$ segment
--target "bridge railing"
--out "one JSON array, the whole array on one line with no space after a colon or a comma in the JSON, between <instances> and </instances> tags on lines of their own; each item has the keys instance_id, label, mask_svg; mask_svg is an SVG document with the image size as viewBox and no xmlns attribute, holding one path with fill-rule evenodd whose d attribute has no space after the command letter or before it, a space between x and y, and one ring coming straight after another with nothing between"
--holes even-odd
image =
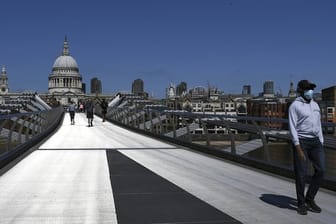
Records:
<instances>
[{"instance_id":1,"label":"bridge railing","mask_svg":"<svg viewBox=\"0 0 336 224\"><path fill-rule=\"evenodd\" d=\"M220 114L195 113L176 110L161 110L137 108L135 104L133 106L113 109L108 111L107 118L122 123L122 124L150 132L159 135L176 138L181 138L190 141L200 132L206 141L206 145L211 146L212 139L218 141L214 134L222 133L230 138L230 147L233 154L236 147L236 143L233 137L238 136L239 133L249 133L259 137L262 141L264 150L268 148L269 139L273 139L291 141L288 129L288 119L275 118L269 117L265 118L261 117L239 116L224 115ZM336 138L334 134L336 129L336 123L326 122L321 124L325 132L325 140L324 145L329 148L336 149ZM100 110L96 111L99 115Z\"/></svg>"},{"instance_id":2,"label":"bridge railing","mask_svg":"<svg viewBox=\"0 0 336 224\"><path fill-rule=\"evenodd\" d=\"M58 125L64 113L64 109L62 107L58 107L49 110L45 110L32 112L0 115L0 168L31 147L54 130Z\"/></svg>"},{"instance_id":3,"label":"bridge railing","mask_svg":"<svg viewBox=\"0 0 336 224\"><path fill-rule=\"evenodd\" d=\"M216 114L196 113L172 110L162 110L130 103L126 106L114 108L109 108L106 116L108 120L117 124L148 135L183 145L204 152L220 157L289 177L293 177L292 159L292 145L288 129L288 119L252 117L246 116L232 116ZM330 188L336 190L336 138L334 135L336 123L322 123L325 140L324 144L326 153L327 166L326 179L326 185ZM97 113L99 116L100 112L98 107Z\"/></svg>"}]
</instances>

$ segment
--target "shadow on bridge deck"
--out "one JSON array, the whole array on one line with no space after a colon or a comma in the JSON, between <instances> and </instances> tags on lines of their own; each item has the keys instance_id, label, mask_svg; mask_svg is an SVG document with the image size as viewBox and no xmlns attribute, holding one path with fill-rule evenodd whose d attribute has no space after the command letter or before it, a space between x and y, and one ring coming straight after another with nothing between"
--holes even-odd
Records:
<instances>
[{"instance_id":1,"label":"shadow on bridge deck","mask_svg":"<svg viewBox=\"0 0 336 224\"><path fill-rule=\"evenodd\" d=\"M301 216L296 213L295 189L293 181L200 153L179 146L173 145L131 132L95 117L94 127L87 127L87 122L84 114L76 114L76 123L72 126L67 113L62 125L57 132L35 150L0 177L0 223L133 223L300 223L333 223L336 217L336 193L321 189L316 199L324 211L319 214L310 213L306 216Z\"/></svg>"}]
</instances>

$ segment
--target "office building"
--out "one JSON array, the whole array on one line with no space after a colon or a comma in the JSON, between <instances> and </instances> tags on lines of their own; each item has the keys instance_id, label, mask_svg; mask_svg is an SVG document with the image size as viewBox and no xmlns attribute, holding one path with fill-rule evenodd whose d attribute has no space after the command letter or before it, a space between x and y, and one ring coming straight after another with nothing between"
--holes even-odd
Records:
<instances>
[{"instance_id":1,"label":"office building","mask_svg":"<svg viewBox=\"0 0 336 224\"><path fill-rule=\"evenodd\" d=\"M263 87L263 93L264 97L274 97L274 82L272 81L265 81Z\"/></svg>"},{"instance_id":2,"label":"office building","mask_svg":"<svg viewBox=\"0 0 336 224\"><path fill-rule=\"evenodd\" d=\"M249 85L245 85L243 86L242 95L251 95L251 86Z\"/></svg>"},{"instance_id":3,"label":"office building","mask_svg":"<svg viewBox=\"0 0 336 224\"><path fill-rule=\"evenodd\" d=\"M144 92L144 83L142 79L137 79L133 81L132 86L132 93L136 95L142 95Z\"/></svg>"},{"instance_id":4,"label":"office building","mask_svg":"<svg viewBox=\"0 0 336 224\"><path fill-rule=\"evenodd\" d=\"M97 77L93 77L95 78L92 78L90 84L91 82L91 94L102 94L102 86L101 79L100 81Z\"/></svg>"},{"instance_id":5,"label":"office building","mask_svg":"<svg viewBox=\"0 0 336 224\"><path fill-rule=\"evenodd\" d=\"M181 96L187 92L187 84L186 82L182 82L176 86L176 96Z\"/></svg>"}]
</instances>

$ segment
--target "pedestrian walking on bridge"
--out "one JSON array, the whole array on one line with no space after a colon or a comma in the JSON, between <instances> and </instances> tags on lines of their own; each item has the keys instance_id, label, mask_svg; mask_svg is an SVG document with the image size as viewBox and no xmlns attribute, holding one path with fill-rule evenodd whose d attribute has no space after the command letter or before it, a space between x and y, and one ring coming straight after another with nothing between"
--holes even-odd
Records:
<instances>
[{"instance_id":1,"label":"pedestrian walking on bridge","mask_svg":"<svg viewBox=\"0 0 336 224\"><path fill-rule=\"evenodd\" d=\"M323 210L315 203L315 197L322 182L325 170L325 156L323 146L324 141L321 124L321 113L318 105L313 98L313 91L316 85L307 80L302 80L298 82L297 88L297 92L299 95L289 107L289 127L293 144L294 167L297 198L298 204L297 212L302 215L306 215L308 211L319 213ZM314 169L310 184L306 193L305 192L305 186L308 167L308 161L310 161Z\"/></svg>"},{"instance_id":2,"label":"pedestrian walking on bridge","mask_svg":"<svg viewBox=\"0 0 336 224\"><path fill-rule=\"evenodd\" d=\"M74 125L75 123L75 118L74 120L75 116L76 104L72 101L71 101L68 107L68 110L70 115L71 125Z\"/></svg>"},{"instance_id":3,"label":"pedestrian walking on bridge","mask_svg":"<svg viewBox=\"0 0 336 224\"><path fill-rule=\"evenodd\" d=\"M94 112L95 109L93 101L91 99L87 99L89 100L87 101L85 106L86 110L87 117L88 121L88 126L91 127L93 126L93 122Z\"/></svg>"}]
</instances>

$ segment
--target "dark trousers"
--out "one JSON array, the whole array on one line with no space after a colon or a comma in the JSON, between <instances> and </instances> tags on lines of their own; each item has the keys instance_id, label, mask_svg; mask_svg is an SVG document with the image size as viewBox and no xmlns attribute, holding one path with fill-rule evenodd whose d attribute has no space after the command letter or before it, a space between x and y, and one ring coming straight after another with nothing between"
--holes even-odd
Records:
<instances>
[{"instance_id":1,"label":"dark trousers","mask_svg":"<svg viewBox=\"0 0 336 224\"><path fill-rule=\"evenodd\" d=\"M75 120L74 119L75 113L75 111L69 111L71 121Z\"/></svg>"},{"instance_id":2,"label":"dark trousers","mask_svg":"<svg viewBox=\"0 0 336 224\"><path fill-rule=\"evenodd\" d=\"M305 161L300 160L298 156L295 147L293 151L294 153L294 169L296 180L296 189L298 204L299 206L305 203L305 201L314 200L323 179L324 174L325 170L325 157L323 147L321 143L318 138L306 138L302 139L299 139L302 150L303 149L306 159ZM304 195L308 166L308 161L310 161L312 165L314 170L309 187L307 191L306 196Z\"/></svg>"}]
</instances>

